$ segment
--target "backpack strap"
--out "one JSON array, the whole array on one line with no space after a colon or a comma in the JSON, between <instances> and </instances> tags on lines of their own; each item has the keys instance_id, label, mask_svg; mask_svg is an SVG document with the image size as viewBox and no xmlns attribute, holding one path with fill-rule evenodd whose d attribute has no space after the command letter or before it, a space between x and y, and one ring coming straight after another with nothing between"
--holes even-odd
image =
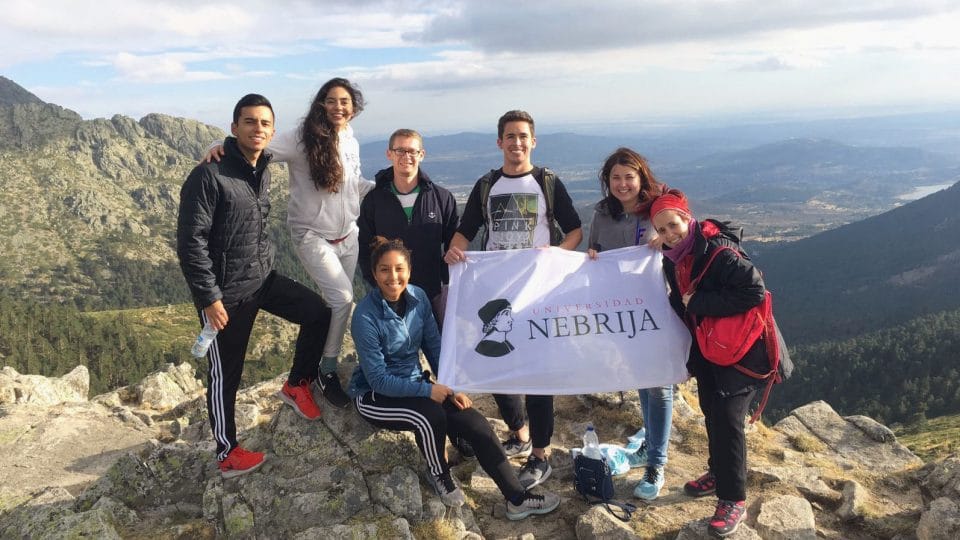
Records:
<instances>
[{"instance_id":1,"label":"backpack strap","mask_svg":"<svg viewBox=\"0 0 960 540\"><path fill-rule=\"evenodd\" d=\"M554 198L557 175L550 169L545 167L541 169L542 178L539 181L545 198L546 208L546 216L549 222L553 223L554 217Z\"/></svg>"},{"instance_id":2,"label":"backpack strap","mask_svg":"<svg viewBox=\"0 0 960 540\"><path fill-rule=\"evenodd\" d=\"M481 250L485 250L487 244L488 232L488 202L491 189L493 185L502 175L502 169L492 169L482 176L479 181L480 187L480 198L482 221Z\"/></svg>"},{"instance_id":3,"label":"backpack strap","mask_svg":"<svg viewBox=\"0 0 960 540\"><path fill-rule=\"evenodd\" d=\"M736 363L732 366L744 375L761 380L765 380L764 390L757 408L748 422L753 424L761 415L768 401L773 385L782 382L779 368L780 358L778 330L773 318L772 309L772 296L770 292L766 291L763 303L763 319L764 329L762 334L770 368L767 373L757 373Z\"/></svg>"},{"instance_id":4,"label":"backpack strap","mask_svg":"<svg viewBox=\"0 0 960 540\"><path fill-rule=\"evenodd\" d=\"M763 334L770 370L765 373L757 373L737 363L731 366L746 376L756 379L767 381L758 407L751 417L749 423L753 423L758 419L766 405L773 385L781 381L779 373L779 361L780 357L776 326L773 322L772 305L772 296L769 291L765 291L764 299L761 303L764 329ZM728 250L742 256L740 252L728 246L720 246L713 251L704 268L695 280L691 281L691 288L695 290L697 286L714 260L721 251Z\"/></svg>"},{"instance_id":5,"label":"backpack strap","mask_svg":"<svg viewBox=\"0 0 960 540\"><path fill-rule=\"evenodd\" d=\"M544 194L546 210L546 218L550 236L550 245L555 246L559 245L563 239L563 233L555 219L554 209L555 197L555 188L557 180L557 175L550 169L545 167L541 169L542 179L538 181Z\"/></svg>"},{"instance_id":6,"label":"backpack strap","mask_svg":"<svg viewBox=\"0 0 960 540\"><path fill-rule=\"evenodd\" d=\"M625 523L630 521L633 513L638 508L634 504L627 502L622 502L614 500L605 500L597 498L589 498L584 495L583 498L589 505L603 505L612 516Z\"/></svg>"},{"instance_id":7,"label":"backpack strap","mask_svg":"<svg viewBox=\"0 0 960 540\"><path fill-rule=\"evenodd\" d=\"M695 290L717 256L723 251L727 250L735 252L737 251L732 248L727 246L718 246L711 254L704 267L696 278L691 281L690 288L691 290Z\"/></svg>"},{"instance_id":8,"label":"backpack strap","mask_svg":"<svg viewBox=\"0 0 960 540\"><path fill-rule=\"evenodd\" d=\"M539 174L534 174L534 179L538 184L544 196L546 209L546 222L550 235L550 245L559 245L562 240L562 233L554 218L554 204L557 175L550 169L545 167L539 169ZM481 241L482 246L486 245L488 233L488 204L490 192L494 183L502 177L502 169L492 169L480 179L480 196L483 230Z\"/></svg>"}]
</instances>

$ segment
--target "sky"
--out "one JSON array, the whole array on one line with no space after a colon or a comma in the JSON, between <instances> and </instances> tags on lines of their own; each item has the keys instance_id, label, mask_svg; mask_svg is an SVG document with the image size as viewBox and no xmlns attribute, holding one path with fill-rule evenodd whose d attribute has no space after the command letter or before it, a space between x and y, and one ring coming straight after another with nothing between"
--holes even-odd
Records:
<instances>
[{"instance_id":1,"label":"sky","mask_svg":"<svg viewBox=\"0 0 960 540\"><path fill-rule=\"evenodd\" d=\"M361 86L368 106L352 123L362 141L385 136L398 127L414 128L428 135L470 131L495 132L497 118L508 109L525 109L535 117L539 133L545 129L602 132L715 118L764 119L845 117L899 112L960 110L960 2L940 0L808 0L500 1L440 0L400 2L365 0L231 0L225 3L196 0L5 0L0 25L0 72L46 101L74 110L87 119L122 114L138 119L151 112L194 118L226 129L235 101L248 92L262 93L274 103L278 129L294 128L322 83L335 76L345 77Z\"/></svg>"}]
</instances>

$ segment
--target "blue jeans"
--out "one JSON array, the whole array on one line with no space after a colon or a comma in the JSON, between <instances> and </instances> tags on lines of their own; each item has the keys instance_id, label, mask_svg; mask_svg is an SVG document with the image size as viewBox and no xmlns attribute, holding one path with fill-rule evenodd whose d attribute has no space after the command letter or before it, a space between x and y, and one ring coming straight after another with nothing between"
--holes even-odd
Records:
<instances>
[{"instance_id":1,"label":"blue jeans","mask_svg":"<svg viewBox=\"0 0 960 540\"><path fill-rule=\"evenodd\" d=\"M667 457L672 419L673 399L673 385L638 390L646 434L647 450L647 466L663 467L667 462Z\"/></svg>"}]
</instances>

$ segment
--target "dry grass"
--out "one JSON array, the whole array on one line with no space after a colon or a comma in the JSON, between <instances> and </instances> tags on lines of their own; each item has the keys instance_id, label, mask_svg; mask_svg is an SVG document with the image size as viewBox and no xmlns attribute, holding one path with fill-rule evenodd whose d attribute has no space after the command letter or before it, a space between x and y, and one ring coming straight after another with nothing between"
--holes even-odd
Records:
<instances>
[{"instance_id":1,"label":"dry grass","mask_svg":"<svg viewBox=\"0 0 960 540\"><path fill-rule=\"evenodd\" d=\"M412 527L411 531L414 537L419 540L458 540L460 537L460 533L451 520L439 519L440 520L424 521L418 523Z\"/></svg>"},{"instance_id":2,"label":"dry grass","mask_svg":"<svg viewBox=\"0 0 960 540\"><path fill-rule=\"evenodd\" d=\"M797 451L806 453L819 452L826 450L826 445L820 440L812 435L804 434L797 434L790 437L790 443Z\"/></svg>"}]
</instances>

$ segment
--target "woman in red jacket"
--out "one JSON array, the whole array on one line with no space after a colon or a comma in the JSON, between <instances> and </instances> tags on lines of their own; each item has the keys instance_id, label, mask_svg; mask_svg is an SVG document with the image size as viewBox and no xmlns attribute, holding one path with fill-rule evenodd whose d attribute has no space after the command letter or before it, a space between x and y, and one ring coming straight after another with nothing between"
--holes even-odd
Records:
<instances>
[{"instance_id":1,"label":"woman in red jacket","mask_svg":"<svg viewBox=\"0 0 960 540\"><path fill-rule=\"evenodd\" d=\"M652 202L650 213L653 225L663 242L664 270L671 288L671 305L693 332L703 317L725 317L745 312L764 301L765 287L760 273L740 250L738 236L724 224L711 220L697 222L690 210L686 197L679 190L670 190ZM709 524L712 534L723 537L732 534L746 516L746 448L744 422L748 409L756 394L759 381L744 374L733 366L721 366L707 361L694 338L686 367L697 380L699 404L704 415L709 447L708 472L685 485L685 493L694 496L706 496L716 493L719 499L715 513ZM761 373L770 370L764 340L758 339L739 362L742 367Z\"/></svg>"}]
</instances>

